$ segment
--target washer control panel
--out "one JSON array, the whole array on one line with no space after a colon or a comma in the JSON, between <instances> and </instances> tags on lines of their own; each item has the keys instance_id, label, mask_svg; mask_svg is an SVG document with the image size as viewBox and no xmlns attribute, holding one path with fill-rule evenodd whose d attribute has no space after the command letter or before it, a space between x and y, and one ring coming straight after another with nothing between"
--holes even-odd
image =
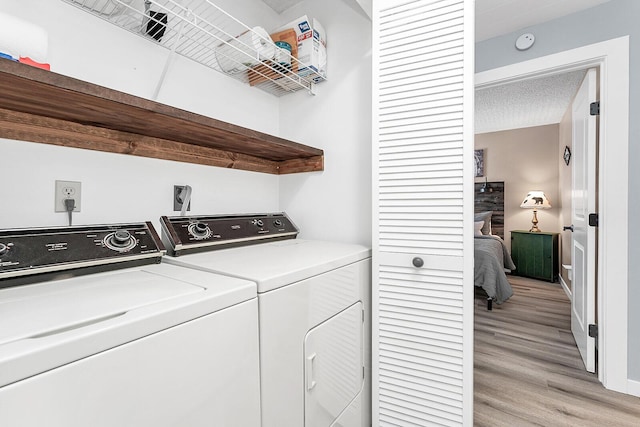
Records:
<instances>
[{"instance_id":1,"label":"washer control panel","mask_svg":"<svg viewBox=\"0 0 640 427\"><path fill-rule=\"evenodd\" d=\"M297 228L285 213L269 214L237 215L176 217L161 217L162 239L170 255L175 256L190 252L211 250L257 243L274 240L291 239L295 238L299 232Z\"/></svg>"},{"instance_id":2,"label":"washer control panel","mask_svg":"<svg viewBox=\"0 0 640 427\"><path fill-rule=\"evenodd\" d=\"M160 258L166 251L151 223L141 223L89 226L0 230L0 280L15 277L108 264L112 265L124 261L136 259L148 259L149 263L160 262ZM0 281L0 288L4 285Z\"/></svg>"}]
</instances>

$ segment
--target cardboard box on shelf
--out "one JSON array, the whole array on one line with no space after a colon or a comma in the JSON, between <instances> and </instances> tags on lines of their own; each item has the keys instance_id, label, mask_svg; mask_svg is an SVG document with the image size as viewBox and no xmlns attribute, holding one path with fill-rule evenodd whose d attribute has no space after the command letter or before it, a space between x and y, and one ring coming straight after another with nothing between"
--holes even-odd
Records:
<instances>
[{"instance_id":1,"label":"cardboard box on shelf","mask_svg":"<svg viewBox=\"0 0 640 427\"><path fill-rule=\"evenodd\" d=\"M314 71L323 77L316 80L321 80L327 77L327 61L326 38L326 32L320 23L315 19L311 20L305 15L285 25L275 31L283 31L289 29L295 30L297 41L297 57L301 64L298 70L298 75L305 76L310 74Z\"/></svg>"}]
</instances>

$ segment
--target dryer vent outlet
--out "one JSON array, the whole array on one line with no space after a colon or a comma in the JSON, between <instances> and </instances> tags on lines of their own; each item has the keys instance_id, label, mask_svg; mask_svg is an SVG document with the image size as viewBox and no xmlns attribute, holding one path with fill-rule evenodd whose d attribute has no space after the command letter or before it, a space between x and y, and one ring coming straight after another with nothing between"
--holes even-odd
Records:
<instances>
[{"instance_id":1,"label":"dryer vent outlet","mask_svg":"<svg viewBox=\"0 0 640 427\"><path fill-rule=\"evenodd\" d=\"M181 211L184 202L185 192L185 186L174 185L173 198L173 211ZM190 211L191 204L189 199L186 211Z\"/></svg>"}]
</instances>

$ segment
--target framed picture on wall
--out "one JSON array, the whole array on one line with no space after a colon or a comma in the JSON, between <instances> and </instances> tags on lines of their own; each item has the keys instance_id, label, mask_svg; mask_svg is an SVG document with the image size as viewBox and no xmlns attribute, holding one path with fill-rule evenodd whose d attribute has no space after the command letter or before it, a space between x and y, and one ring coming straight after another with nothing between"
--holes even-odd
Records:
<instances>
[{"instance_id":1,"label":"framed picture on wall","mask_svg":"<svg viewBox=\"0 0 640 427\"><path fill-rule=\"evenodd\" d=\"M483 177L484 175L484 149L479 149L474 151L475 174L475 177Z\"/></svg>"},{"instance_id":2,"label":"framed picture on wall","mask_svg":"<svg viewBox=\"0 0 640 427\"><path fill-rule=\"evenodd\" d=\"M571 156L571 151L569 147L567 146L565 146L564 155L563 153L563 158L567 166L569 165Z\"/></svg>"}]
</instances>

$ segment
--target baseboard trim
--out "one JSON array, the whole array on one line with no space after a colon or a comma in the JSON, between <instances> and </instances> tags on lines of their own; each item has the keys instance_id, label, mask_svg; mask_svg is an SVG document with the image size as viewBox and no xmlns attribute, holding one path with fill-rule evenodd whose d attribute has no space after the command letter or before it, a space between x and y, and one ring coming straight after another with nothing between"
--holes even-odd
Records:
<instances>
[{"instance_id":1,"label":"baseboard trim","mask_svg":"<svg viewBox=\"0 0 640 427\"><path fill-rule=\"evenodd\" d=\"M567 284L564 280L562 276L559 276L559 280L562 287L564 291L570 300L571 300L572 296L572 294Z\"/></svg>"},{"instance_id":2,"label":"baseboard trim","mask_svg":"<svg viewBox=\"0 0 640 427\"><path fill-rule=\"evenodd\" d=\"M628 379L627 382L628 382L628 386L627 391L628 389L628 394L638 397L640 397L640 381L637 381Z\"/></svg>"}]
</instances>

